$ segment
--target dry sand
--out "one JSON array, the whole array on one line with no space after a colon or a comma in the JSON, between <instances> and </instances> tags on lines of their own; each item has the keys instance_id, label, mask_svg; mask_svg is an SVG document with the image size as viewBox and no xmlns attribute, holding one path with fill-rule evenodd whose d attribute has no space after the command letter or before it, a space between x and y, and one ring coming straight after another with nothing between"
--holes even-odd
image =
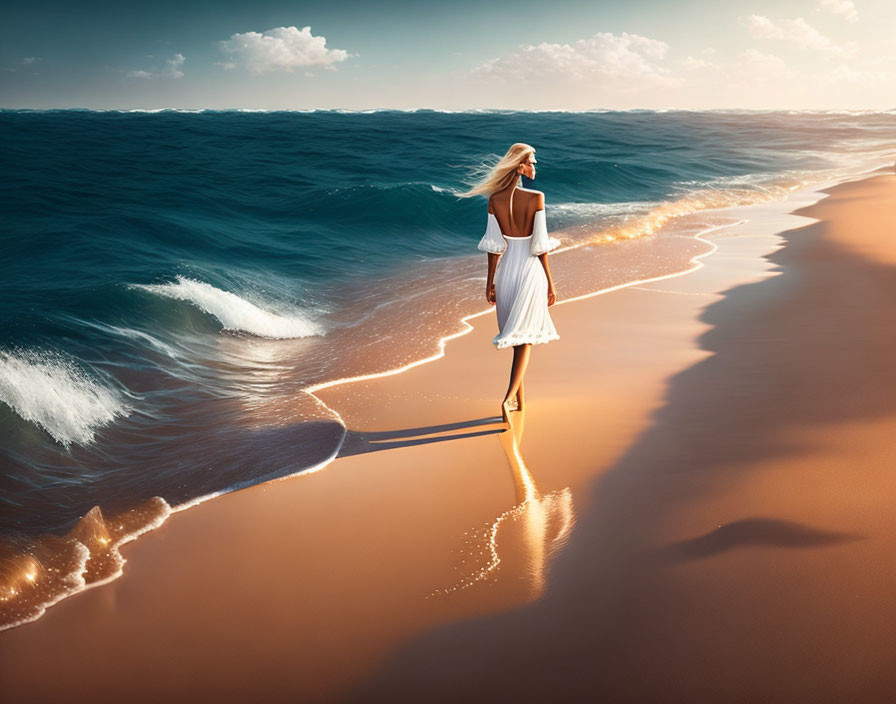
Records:
<instances>
[{"instance_id":1,"label":"dry sand","mask_svg":"<svg viewBox=\"0 0 896 704\"><path fill-rule=\"evenodd\" d=\"M326 389L319 395L342 414L350 431L342 456L323 471L252 487L173 515L161 528L124 547L125 576L53 606L39 621L0 634L0 691L5 701L310 701L314 700L413 701L885 701L896 688L896 628L892 450L896 429L894 381L896 177L884 175L833 188L831 197L799 213L822 222L745 207L750 223L709 236L719 248L700 271L551 308L562 340L534 348L527 383L529 406L518 446L497 419L510 353L492 350L493 317L478 318L474 332L449 343L445 358L398 375Z\"/></svg>"}]
</instances>

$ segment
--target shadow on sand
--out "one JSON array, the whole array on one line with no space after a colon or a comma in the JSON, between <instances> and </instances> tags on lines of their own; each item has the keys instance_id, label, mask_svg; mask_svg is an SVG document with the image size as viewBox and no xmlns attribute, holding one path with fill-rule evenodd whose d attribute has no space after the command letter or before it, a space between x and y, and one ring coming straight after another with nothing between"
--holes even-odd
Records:
<instances>
[{"instance_id":1,"label":"shadow on sand","mask_svg":"<svg viewBox=\"0 0 896 704\"><path fill-rule=\"evenodd\" d=\"M501 433L505 427L500 416L496 416L451 423L390 431L361 431L348 429L339 456L347 456L411 446L427 444ZM453 432L469 428L486 428L473 432L461 433Z\"/></svg>"},{"instance_id":2,"label":"shadow on sand","mask_svg":"<svg viewBox=\"0 0 896 704\"><path fill-rule=\"evenodd\" d=\"M773 554L779 550L838 549L859 537L838 531L849 526L805 527L780 517L740 520L657 551L669 521L684 507L729 486L759 462L809 456L814 449L795 439L808 430L896 416L896 318L892 314L896 283L893 267L852 253L826 237L826 221L783 232L785 246L764 258L776 264L780 275L733 287L703 311L700 320L712 326L698 341L711 355L669 379L664 402L629 450L594 483L587 509L566 549L553 561L551 586L542 599L528 607L446 626L406 645L352 701L383 701L399 693L405 702L420 696L431 702L486 701L540 702L549 701L888 701L896 684L896 671L868 670L866 679L839 679L832 660L854 649L867 665L873 653L860 630L843 642L808 641L838 610L821 587L814 595L819 602L798 603L788 585L800 584L792 563ZM743 545L761 546L764 569L746 581L728 581L720 594L717 580L693 578L681 584L682 561L705 559ZM749 605L755 622L749 628L749 646L724 630L747 627L739 615ZM801 665L800 690L786 689L793 663ZM767 594L781 593L763 604L755 602L759 583ZM795 213L816 217L817 205ZM843 473L856 470L845 457Z\"/></svg>"},{"instance_id":3,"label":"shadow on sand","mask_svg":"<svg viewBox=\"0 0 896 704\"><path fill-rule=\"evenodd\" d=\"M860 535L815 529L792 521L767 518L749 518L729 523L698 537L669 544L657 550L654 557L659 561L669 564L710 557L739 547L758 546L793 548L806 548L826 546L849 541L863 539Z\"/></svg>"}]
</instances>

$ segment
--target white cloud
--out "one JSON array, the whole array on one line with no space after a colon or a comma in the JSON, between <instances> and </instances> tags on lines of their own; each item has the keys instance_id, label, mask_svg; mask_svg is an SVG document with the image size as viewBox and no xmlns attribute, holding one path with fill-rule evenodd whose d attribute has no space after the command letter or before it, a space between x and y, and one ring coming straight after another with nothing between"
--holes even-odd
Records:
<instances>
[{"instance_id":1,"label":"white cloud","mask_svg":"<svg viewBox=\"0 0 896 704\"><path fill-rule=\"evenodd\" d=\"M826 36L810 25L803 18L772 20L762 15L751 15L740 18L740 22L747 28L753 37L761 39L783 40L795 44L803 49L809 49L837 55L844 55L850 52L846 49L835 44Z\"/></svg>"},{"instance_id":2,"label":"white cloud","mask_svg":"<svg viewBox=\"0 0 896 704\"><path fill-rule=\"evenodd\" d=\"M326 49L326 37L312 35L310 26L306 26L299 30L294 26L271 29L261 33L251 31L232 35L230 39L217 42L221 51L229 55L230 60L220 65L229 70L242 63L251 73L260 74L271 71L282 70L289 72L298 67L316 66L329 70L335 70L333 64L358 55L349 53L341 49Z\"/></svg>"},{"instance_id":3,"label":"white cloud","mask_svg":"<svg viewBox=\"0 0 896 704\"><path fill-rule=\"evenodd\" d=\"M851 84L869 87L880 86L893 80L893 74L885 71L869 70L854 67L843 64L838 66L824 76L824 82L838 84Z\"/></svg>"},{"instance_id":4,"label":"white cloud","mask_svg":"<svg viewBox=\"0 0 896 704\"><path fill-rule=\"evenodd\" d=\"M13 66L5 67L1 70L5 72L14 73L21 72L33 75L38 75L37 72L23 69L19 67L30 67L41 60L41 57L25 57Z\"/></svg>"},{"instance_id":5,"label":"white cloud","mask_svg":"<svg viewBox=\"0 0 896 704\"><path fill-rule=\"evenodd\" d=\"M184 76L182 68L186 58L181 54L177 52L172 58L165 61L164 67L158 70L136 70L128 72L127 76L133 78L148 79L163 78L178 79Z\"/></svg>"},{"instance_id":6,"label":"white cloud","mask_svg":"<svg viewBox=\"0 0 896 704\"><path fill-rule=\"evenodd\" d=\"M886 87L886 90L879 90L874 92L883 96L891 95L896 84L896 55L890 54L884 54L864 58L849 64L841 63L832 70L827 71L821 78L821 82L827 84L850 85L868 88L879 88Z\"/></svg>"},{"instance_id":7,"label":"white cloud","mask_svg":"<svg viewBox=\"0 0 896 704\"><path fill-rule=\"evenodd\" d=\"M709 68L715 68L717 64L700 58L691 56L687 56L682 62L683 68L688 71L692 71Z\"/></svg>"},{"instance_id":8,"label":"white cloud","mask_svg":"<svg viewBox=\"0 0 896 704\"><path fill-rule=\"evenodd\" d=\"M519 80L546 79L595 80L623 79L654 83L673 83L677 80L670 77L668 69L660 64L669 47L665 42L624 32L619 35L608 33L598 33L586 39L580 39L571 44L563 44L543 42L536 45L522 45L519 51L483 63L472 70L474 76Z\"/></svg>"},{"instance_id":9,"label":"white cloud","mask_svg":"<svg viewBox=\"0 0 896 704\"><path fill-rule=\"evenodd\" d=\"M737 55L734 65L734 72L742 85L747 86L756 83L780 82L781 80L794 77L796 73L779 57L775 55L761 52L755 49L749 49Z\"/></svg>"},{"instance_id":10,"label":"white cloud","mask_svg":"<svg viewBox=\"0 0 896 704\"><path fill-rule=\"evenodd\" d=\"M847 22L854 23L858 21L858 11L852 0L820 0L815 10L817 12L826 11L832 14L842 16Z\"/></svg>"}]
</instances>

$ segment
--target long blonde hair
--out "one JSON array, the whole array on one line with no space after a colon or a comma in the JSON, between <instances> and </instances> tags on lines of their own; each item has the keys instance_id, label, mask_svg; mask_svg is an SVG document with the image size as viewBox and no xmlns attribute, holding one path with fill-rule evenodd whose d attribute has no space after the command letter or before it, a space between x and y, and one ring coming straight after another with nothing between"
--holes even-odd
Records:
<instances>
[{"instance_id":1,"label":"long blonde hair","mask_svg":"<svg viewBox=\"0 0 896 704\"><path fill-rule=\"evenodd\" d=\"M476 175L486 172L468 191L456 195L462 197L469 197L480 194L489 196L493 193L518 182L519 176L518 170L519 165L535 152L535 148L525 143L514 143L494 166L490 166L486 163L481 164L475 171Z\"/></svg>"}]
</instances>

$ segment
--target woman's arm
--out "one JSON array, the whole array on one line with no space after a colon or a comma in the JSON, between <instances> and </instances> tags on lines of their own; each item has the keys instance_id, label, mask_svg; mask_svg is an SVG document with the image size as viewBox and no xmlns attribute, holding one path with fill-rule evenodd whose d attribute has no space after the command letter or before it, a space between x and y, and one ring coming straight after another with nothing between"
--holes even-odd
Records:
<instances>
[{"instance_id":1,"label":"woman's arm","mask_svg":"<svg viewBox=\"0 0 896 704\"><path fill-rule=\"evenodd\" d=\"M538 256L547 277L548 285L548 306L555 304L555 290L548 262L548 253L544 253Z\"/></svg>"},{"instance_id":2,"label":"woman's arm","mask_svg":"<svg viewBox=\"0 0 896 704\"><path fill-rule=\"evenodd\" d=\"M486 299L488 303L495 304L496 300L494 281L494 277L498 261L501 255L489 252L488 255L488 264L486 288ZM491 195L488 200L488 213L494 214L492 199Z\"/></svg>"},{"instance_id":3,"label":"woman's arm","mask_svg":"<svg viewBox=\"0 0 896 704\"><path fill-rule=\"evenodd\" d=\"M545 253L538 255L538 257L542 265L546 275L548 283L548 306L555 304L555 290L553 281L548 262L548 255L546 251ZM543 210L545 207L545 199L543 193L538 193L536 202L537 210Z\"/></svg>"},{"instance_id":4,"label":"woman's arm","mask_svg":"<svg viewBox=\"0 0 896 704\"><path fill-rule=\"evenodd\" d=\"M486 300L491 304L495 304L496 300L494 281L494 277L498 261L501 255L489 252L488 255L488 266L486 288Z\"/></svg>"}]
</instances>

